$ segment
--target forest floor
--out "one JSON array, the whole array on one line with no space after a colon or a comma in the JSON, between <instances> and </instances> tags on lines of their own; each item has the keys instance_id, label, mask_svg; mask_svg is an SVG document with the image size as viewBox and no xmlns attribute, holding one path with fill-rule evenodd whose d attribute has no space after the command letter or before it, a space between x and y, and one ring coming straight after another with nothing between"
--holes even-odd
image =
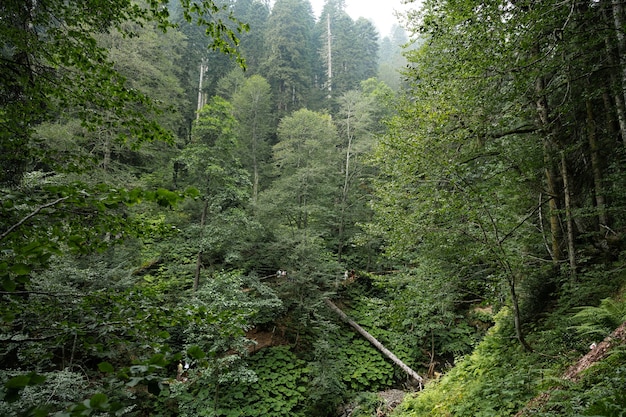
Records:
<instances>
[{"instance_id":1,"label":"forest floor","mask_svg":"<svg viewBox=\"0 0 626 417\"><path fill-rule=\"evenodd\" d=\"M246 338L254 342L248 349L250 354L267 347L277 346L289 344L284 335L285 330L276 326L271 331L254 328L250 330L246 333Z\"/></svg>"},{"instance_id":2,"label":"forest floor","mask_svg":"<svg viewBox=\"0 0 626 417\"><path fill-rule=\"evenodd\" d=\"M562 379L565 381L575 382L579 380L582 372L588 369L596 363L607 357L611 349L616 346L626 342L626 321L601 342L591 348L589 352L573 365L563 374ZM526 406L515 415L515 417L522 417L533 411L539 409L548 402L553 392L559 389L558 386L542 393L528 402Z\"/></svg>"},{"instance_id":3,"label":"forest floor","mask_svg":"<svg viewBox=\"0 0 626 417\"><path fill-rule=\"evenodd\" d=\"M397 389L388 389L388 390L377 393L378 403L375 410L375 417L385 417L390 416L393 411L403 400L407 392ZM352 403L345 404L340 407L337 413L338 417L351 417L357 413L362 416L363 411L357 403L351 402Z\"/></svg>"}]
</instances>

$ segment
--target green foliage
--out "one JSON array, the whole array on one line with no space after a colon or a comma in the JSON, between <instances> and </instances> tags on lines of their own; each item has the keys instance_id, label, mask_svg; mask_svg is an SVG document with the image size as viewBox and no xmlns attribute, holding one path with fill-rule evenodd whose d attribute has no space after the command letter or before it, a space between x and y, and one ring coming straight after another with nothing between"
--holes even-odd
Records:
<instances>
[{"instance_id":1,"label":"green foliage","mask_svg":"<svg viewBox=\"0 0 626 417\"><path fill-rule=\"evenodd\" d=\"M307 379L307 369L304 361L300 360L288 347L273 347L264 350L250 357L247 362L253 376L245 380L230 380L212 381L201 375L194 385L185 387L193 397L177 392L172 393L179 402L178 415L185 416L259 417L264 416L278 417L283 416L303 416L302 410L304 404Z\"/></svg>"},{"instance_id":2,"label":"green foliage","mask_svg":"<svg viewBox=\"0 0 626 417\"><path fill-rule=\"evenodd\" d=\"M145 224L141 218L128 218L129 207L142 202L151 202L163 207L172 207L184 198L184 193L160 189L154 190L114 188L106 184L100 184L93 186L81 183L74 183L67 185L45 185L35 191L0 191L6 202L0 209L4 228L0 240L13 249L0 253L0 278L5 291L13 291L24 286L30 280L32 273L45 269L53 256L58 256L64 251L74 254L85 254L95 251L101 251L125 238L142 235ZM10 203L19 198L20 204ZM24 236L24 230L29 230L28 236Z\"/></svg>"},{"instance_id":3,"label":"green foliage","mask_svg":"<svg viewBox=\"0 0 626 417\"><path fill-rule=\"evenodd\" d=\"M537 366L536 358L524 354L506 334L511 328L503 324L508 320L509 311L503 310L495 318L496 322L471 355L464 357L438 381L429 383L424 391L406 400L397 412L397 416L474 416L509 415L519 409L532 394L531 385L538 382L541 377L540 370L533 370L532 366Z\"/></svg>"},{"instance_id":4,"label":"green foliage","mask_svg":"<svg viewBox=\"0 0 626 417\"><path fill-rule=\"evenodd\" d=\"M383 402L376 393L360 393L353 401L355 406L351 413L351 416L356 417L370 417L376 415L379 409Z\"/></svg>"},{"instance_id":5,"label":"green foliage","mask_svg":"<svg viewBox=\"0 0 626 417\"><path fill-rule=\"evenodd\" d=\"M349 304L352 311L350 315L384 344L393 347L392 351L402 360L414 368L428 368L431 363L437 363L440 370L446 363L453 363L455 358L470 353L482 336L485 328L490 326L492 318L486 314L480 317L468 311L465 306L458 304L466 289L462 286L456 287L452 280L444 281L436 264L425 263L421 267L403 273L399 272L383 276L363 276L361 280L369 280L370 290L354 292L350 287L344 293L355 300Z\"/></svg>"},{"instance_id":6,"label":"green foliage","mask_svg":"<svg viewBox=\"0 0 626 417\"><path fill-rule=\"evenodd\" d=\"M624 365L626 358L626 350L623 345L613 350L608 357L597 363L583 373L578 381L563 385L553 392L546 404L534 410L531 415L541 417L554 417L562 415L583 416L602 416L606 417L623 415L624 410L624 394L626 387L623 375L626 370Z\"/></svg>"},{"instance_id":7,"label":"green foliage","mask_svg":"<svg viewBox=\"0 0 626 417\"><path fill-rule=\"evenodd\" d=\"M367 341L355 334L349 334L342 336L338 336L336 342L337 353L336 355L337 359L344 371L342 379L347 388L353 392L372 391L377 391L390 387L394 380L394 367L380 352Z\"/></svg>"},{"instance_id":8,"label":"green foliage","mask_svg":"<svg viewBox=\"0 0 626 417\"><path fill-rule=\"evenodd\" d=\"M54 0L45 5L12 1L3 3L0 13L7 24L1 28L5 56L2 61L2 72L6 74L1 83L2 109L0 144L3 164L0 184L18 184L31 158L39 154L37 143L29 142L34 127L43 121L54 119L59 112L69 109L92 131L106 125L115 129L120 140L138 144L157 138L171 140L173 135L146 115L157 111L154 101L144 93L128 86L111 61L108 51L98 42L96 34L117 31L126 36L133 33L132 25L152 22L162 30L175 27L169 20L168 2L158 0L139 5L127 0L112 2L93 2L87 10L78 4ZM211 0L199 2L182 1L185 18L206 25L207 35L211 36L211 48L236 55L237 37L216 14L221 9ZM244 30L246 25L240 24L239 29Z\"/></svg>"},{"instance_id":9,"label":"green foliage","mask_svg":"<svg viewBox=\"0 0 626 417\"><path fill-rule=\"evenodd\" d=\"M274 108L278 110L277 115L280 118L292 112L307 106L311 100L311 95L313 84L313 63L318 49L312 35L315 20L309 3L301 0L279 0L274 3L269 17L266 24L265 39L266 48L261 70L261 74L268 80L274 93Z\"/></svg>"},{"instance_id":10,"label":"green foliage","mask_svg":"<svg viewBox=\"0 0 626 417\"><path fill-rule=\"evenodd\" d=\"M617 300L610 298L602 299L599 306L590 306L577 308L579 311L571 318L575 325L575 330L587 336L598 337L602 339L626 321L626 302L623 300Z\"/></svg>"},{"instance_id":11,"label":"green foliage","mask_svg":"<svg viewBox=\"0 0 626 417\"><path fill-rule=\"evenodd\" d=\"M344 363L336 357L337 347L335 343L337 329L329 324L317 334L318 339L313 343L312 359L308 364L310 379L306 392L307 400L307 416L324 416L336 412L338 405L347 399L348 392L348 388L343 380L343 376L347 370L343 367Z\"/></svg>"},{"instance_id":12,"label":"green foliage","mask_svg":"<svg viewBox=\"0 0 626 417\"><path fill-rule=\"evenodd\" d=\"M274 347L263 351L251 357L251 366L259 379L255 386L249 395L239 396L239 401L232 403L234 409L238 408L240 401L244 400L243 414L232 414L246 416L297 416L302 415L302 407L306 390L307 370L305 362L299 359L286 347Z\"/></svg>"},{"instance_id":13,"label":"green foliage","mask_svg":"<svg viewBox=\"0 0 626 417\"><path fill-rule=\"evenodd\" d=\"M223 273L216 274L209 280L203 284L189 301L189 305L195 311L195 315L183 323L187 326L184 330L186 345L193 347L193 352L202 351L213 356L220 356L229 351L241 352L245 350L244 332L248 329L252 320L259 310L279 309L281 305L280 300L266 291L262 293L243 292L246 281L238 272ZM252 282L246 284L262 289L262 285Z\"/></svg>"},{"instance_id":14,"label":"green foliage","mask_svg":"<svg viewBox=\"0 0 626 417\"><path fill-rule=\"evenodd\" d=\"M315 28L315 35L320 46L319 66L316 75L323 81L320 86L328 91L328 97L334 100L347 92L356 88L361 81L376 75L378 48L378 34L374 25L368 20L363 18L353 21L345 10L345 4L341 2L328 1L325 4ZM329 68L331 68L332 78L327 77Z\"/></svg>"},{"instance_id":15,"label":"green foliage","mask_svg":"<svg viewBox=\"0 0 626 417\"><path fill-rule=\"evenodd\" d=\"M370 21L349 19L342 1L327 1L324 14L330 16L334 77L327 114L304 108L321 109L327 86L322 49L326 21L316 23L307 0L291 0L261 1L89 1L0 1L1 74L0 87L0 286L0 415L59 415L324 416L357 392L384 389L399 381L399 372L367 342L331 321L322 307L346 269L395 270L340 290L353 317L407 363L417 367L455 362L457 366L402 408L407 415L474 416L511 415L540 390L560 384L555 377L575 357L587 350L589 335L605 335L625 319L624 304L607 298L623 283L623 145L619 142L620 50L607 3L423 1L423 12L409 18L420 38L403 75L406 92L395 110L390 88L372 78L378 39ZM556 392L539 415L623 415L624 351L618 348L611 356ZM258 31L243 39L254 76L234 72L222 77L233 66L203 46L235 54L238 32L247 30L231 13L242 13ZM278 324L294 350L275 346L248 357L247 329ZM368 393L358 395L354 416L374 413L379 399ZM381 50L389 63L394 46L408 40L399 27ZM192 124L195 96L211 96L217 88L223 97L212 97ZM526 334L538 353L523 352L511 337ZM179 359L192 365L179 380L174 380ZM197 64L210 64L198 93ZM572 319L564 312L600 301L600 306L581 309ZM368 165L362 164L374 147L374 134L381 139ZM189 292L194 275L203 278L197 292ZM278 268L289 271L286 278L270 276ZM509 304L494 320L488 312ZM493 319L496 325L478 342Z\"/></svg>"},{"instance_id":16,"label":"green foliage","mask_svg":"<svg viewBox=\"0 0 626 417\"><path fill-rule=\"evenodd\" d=\"M232 101L235 111L235 115L238 121L238 137L242 147L241 161L244 167L249 171L253 184L252 195L253 203L255 203L261 186L266 186L270 170L268 165L271 157L271 150L269 139L272 132L271 99L271 92L269 83L262 77L257 74L247 78L233 96Z\"/></svg>"},{"instance_id":17,"label":"green foliage","mask_svg":"<svg viewBox=\"0 0 626 417\"><path fill-rule=\"evenodd\" d=\"M281 176L275 179L271 186L260 195L259 218L283 233L294 235L294 231L306 231L304 235L314 238L325 234L329 216L328 207L331 207L335 191L336 172L334 164L339 154L335 151L338 139L336 130L329 115L302 109L283 119L278 128L279 141L274 147L273 161L280 170Z\"/></svg>"}]
</instances>

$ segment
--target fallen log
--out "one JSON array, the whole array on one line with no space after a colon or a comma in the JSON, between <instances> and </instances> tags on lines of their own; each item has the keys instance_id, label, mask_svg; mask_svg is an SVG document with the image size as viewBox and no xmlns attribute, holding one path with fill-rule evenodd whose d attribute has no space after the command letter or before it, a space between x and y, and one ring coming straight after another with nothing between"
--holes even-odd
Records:
<instances>
[{"instance_id":1,"label":"fallen log","mask_svg":"<svg viewBox=\"0 0 626 417\"><path fill-rule=\"evenodd\" d=\"M609 356L611 349L619 345L626 343L626 322L624 322L613 332L601 342L590 347L590 351L577 362L568 369L562 377L564 381L576 382L580 380L582 372L590 368L591 366ZM537 396L528 402L525 407L516 413L514 417L520 417L531 414L533 410L540 409L549 401L553 392L559 389L559 386L555 386Z\"/></svg>"},{"instance_id":2,"label":"fallen log","mask_svg":"<svg viewBox=\"0 0 626 417\"><path fill-rule=\"evenodd\" d=\"M368 332L355 322L348 317L344 312L331 301L325 298L325 302L329 308L342 318L341 319L352 327L375 347L388 358L391 360L416 381L421 389L423 385L423 378L390 351Z\"/></svg>"}]
</instances>

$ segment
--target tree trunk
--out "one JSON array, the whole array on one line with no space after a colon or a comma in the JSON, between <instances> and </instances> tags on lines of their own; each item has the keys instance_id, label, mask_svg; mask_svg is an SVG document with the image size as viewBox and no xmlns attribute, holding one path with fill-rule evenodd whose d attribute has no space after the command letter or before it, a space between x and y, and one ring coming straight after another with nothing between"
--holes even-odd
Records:
<instances>
[{"instance_id":1,"label":"tree trunk","mask_svg":"<svg viewBox=\"0 0 626 417\"><path fill-rule=\"evenodd\" d=\"M544 162L546 179L547 191L550 198L548 202L550 210L549 215L549 221L551 233L551 254L555 267L562 258L560 242L561 236L561 230L558 215L558 199L559 193L557 190L556 171L554 167L552 145L552 133L550 129L550 118L548 104L544 94L545 82L540 76L535 83L535 91L537 95L536 104L538 114L540 122L544 131L543 145L544 149Z\"/></svg>"},{"instance_id":2,"label":"tree trunk","mask_svg":"<svg viewBox=\"0 0 626 417\"><path fill-rule=\"evenodd\" d=\"M511 300L513 309L514 326L517 338L520 343L525 350L529 352L533 352L533 350L530 346L525 339L522 327L521 318L521 314L519 306L519 302L518 297L516 291L516 279L512 272L511 268L507 268L509 271L509 288L511 296Z\"/></svg>"},{"instance_id":3,"label":"tree trunk","mask_svg":"<svg viewBox=\"0 0 626 417\"><path fill-rule=\"evenodd\" d=\"M620 136L624 144L626 144L626 107L624 103L624 95L622 94L621 87L619 92L616 93L615 86L621 86L621 82L616 76L614 71L610 71L611 91L613 99L615 102L615 111L617 115L618 123L620 132ZM618 67L611 45L609 38L605 36L605 46L608 65L611 67Z\"/></svg>"},{"instance_id":4,"label":"tree trunk","mask_svg":"<svg viewBox=\"0 0 626 417\"><path fill-rule=\"evenodd\" d=\"M570 367L562 377L562 380L575 382L579 381L582 373L598 362L604 359L616 348L626 343L626 322L624 322L618 328L592 349L575 364ZM520 417L533 415L547 403L554 392L558 390L558 385L550 388L528 402L525 407L516 413L514 417Z\"/></svg>"},{"instance_id":5,"label":"tree trunk","mask_svg":"<svg viewBox=\"0 0 626 417\"><path fill-rule=\"evenodd\" d=\"M613 21L615 28L619 56L619 60L621 76L621 87L620 102L626 102L626 36L624 32L624 24L622 0L612 0L612 7ZM626 139L623 135L622 137L626 145ZM624 131L621 132L624 136Z\"/></svg>"},{"instance_id":6,"label":"tree trunk","mask_svg":"<svg viewBox=\"0 0 626 417\"><path fill-rule=\"evenodd\" d=\"M202 59L200 65L199 83L198 87L198 91L197 110L196 120L198 120L200 116L200 111L205 103L203 91L203 82L204 74L206 70L207 66L204 59Z\"/></svg>"},{"instance_id":7,"label":"tree trunk","mask_svg":"<svg viewBox=\"0 0 626 417\"><path fill-rule=\"evenodd\" d=\"M567 167L567 161L565 151L561 151L561 170L564 186L564 195L565 211L567 231L567 238L568 256L570 268L570 277L574 282L576 279L576 274L577 264L575 251L574 234L574 226L571 202L571 191L569 173Z\"/></svg>"},{"instance_id":8,"label":"tree trunk","mask_svg":"<svg viewBox=\"0 0 626 417\"><path fill-rule=\"evenodd\" d=\"M328 65L328 77L327 81L328 85L328 99L332 98L332 47L331 24L331 17L329 12L327 18L327 47L328 51L327 56L328 62L327 67Z\"/></svg>"},{"instance_id":9,"label":"tree trunk","mask_svg":"<svg viewBox=\"0 0 626 417\"><path fill-rule=\"evenodd\" d=\"M355 322L351 320L348 316L331 301L325 298L325 302L329 308L342 318L341 319L352 327L367 340L388 358L391 360L416 381L417 381L421 389L423 381L423 378L398 358L376 339L370 334Z\"/></svg>"},{"instance_id":10,"label":"tree trunk","mask_svg":"<svg viewBox=\"0 0 626 417\"><path fill-rule=\"evenodd\" d=\"M608 217L606 211L606 204L603 190L602 181L601 162L598 143L596 134L595 123L591 101L587 99L586 103L587 117L587 133L591 156L592 167L594 182L594 186L596 205L600 227L604 226L608 226Z\"/></svg>"}]
</instances>

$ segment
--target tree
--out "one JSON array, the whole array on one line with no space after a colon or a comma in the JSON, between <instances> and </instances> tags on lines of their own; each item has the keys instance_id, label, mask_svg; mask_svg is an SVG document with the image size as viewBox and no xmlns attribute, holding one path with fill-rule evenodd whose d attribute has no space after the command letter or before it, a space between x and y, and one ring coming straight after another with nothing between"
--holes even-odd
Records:
<instances>
[{"instance_id":1,"label":"tree","mask_svg":"<svg viewBox=\"0 0 626 417\"><path fill-rule=\"evenodd\" d=\"M237 0L232 10L237 18L246 23L251 29L247 32L240 35L240 47L242 56L245 58L247 70L250 74L256 74L260 72L266 48L264 36L267 29L267 23L270 13L269 1L265 0Z\"/></svg>"},{"instance_id":2,"label":"tree","mask_svg":"<svg viewBox=\"0 0 626 417\"><path fill-rule=\"evenodd\" d=\"M277 220L281 220L283 225L304 236L319 236L322 232L325 223L324 219L327 214L326 208L331 199L332 189L329 173L335 172L337 166L333 162L337 160L335 149L337 138L337 132L329 116L304 109L302 109L281 120L278 129L279 142L274 147L274 162L280 170L280 176L265 193L271 204L270 216Z\"/></svg>"},{"instance_id":3,"label":"tree","mask_svg":"<svg viewBox=\"0 0 626 417\"><path fill-rule=\"evenodd\" d=\"M261 74L269 81L275 96L275 108L281 116L306 106L313 83L313 50L312 30L314 26L314 18L309 0L277 0L274 5L268 20L265 42L268 46L262 67Z\"/></svg>"},{"instance_id":4,"label":"tree","mask_svg":"<svg viewBox=\"0 0 626 417\"><path fill-rule=\"evenodd\" d=\"M124 32L123 23L150 20L163 29L173 26L168 19L167 1L154 1L143 7L133 5L130 0L123 0L112 4L99 1L93 3L88 10L75 3L55 0L45 3L30 1L5 1L0 8L0 15L6 24L2 24L3 54L1 72L5 74L0 85L2 135L0 139L3 171L0 184L17 184L31 159L37 155L37 147L29 143L33 127L45 120L49 120L65 108L75 108L83 123L93 127L100 125L102 110L110 111L112 124L121 130L121 138L139 143L156 138L171 138L170 134L143 115L153 110L153 104L145 95L127 87L109 59L107 52L97 41L93 34L118 29ZM214 21L210 17L219 10L213 1L208 0L192 7L189 1L182 1L186 19L190 20L195 16L197 21L206 25L214 36L210 47L234 54L235 34L222 24L222 20Z\"/></svg>"},{"instance_id":5,"label":"tree","mask_svg":"<svg viewBox=\"0 0 626 417\"><path fill-rule=\"evenodd\" d=\"M323 291L328 291L331 284L343 271L324 239L331 235L330 224L335 210L328 210L335 203L339 153L335 152L338 141L337 132L329 115L302 109L281 120L278 130L278 142L273 148L273 161L278 171L274 180L259 196L258 219L267 229L270 242L266 243L265 253L274 253L279 268L287 271L288 277L281 290L293 324L296 344L300 341L302 336L312 334L318 327L318 309L323 297Z\"/></svg>"},{"instance_id":6,"label":"tree","mask_svg":"<svg viewBox=\"0 0 626 417\"><path fill-rule=\"evenodd\" d=\"M118 137L125 132L115 125L115 116L111 110L101 110L101 123L89 129L82 125L77 110L68 107L61 116L49 122L44 122L35 128L33 138L38 144L42 157L33 168L40 171L71 172L77 175L79 170L89 172L81 178L88 182L106 181L131 185L139 185L138 179L128 177L128 167L133 166L137 172L146 173L156 166L168 164L173 151L171 145L160 141L152 141L140 147L133 145L132 141L121 142ZM173 141L178 140L176 134L184 131L185 125L182 109L191 107L184 95L184 89L175 63L185 45L180 32L172 28L165 33L153 24L141 26L127 22L122 25L126 31L134 35L129 37L118 31L97 35L98 42L108 51L111 61L120 75L125 78L127 87L152 98L155 112L144 116L147 122L156 123L172 136Z\"/></svg>"},{"instance_id":7,"label":"tree","mask_svg":"<svg viewBox=\"0 0 626 417\"><path fill-rule=\"evenodd\" d=\"M242 145L245 149L242 158L243 165L250 171L252 180L252 204L256 203L262 181L268 174L263 175L271 155L271 150L269 142L269 137L272 132L271 105L271 95L269 83L262 77L258 75L254 75L245 81L244 86L233 96L233 104L239 124L238 136Z\"/></svg>"},{"instance_id":8,"label":"tree","mask_svg":"<svg viewBox=\"0 0 626 417\"><path fill-rule=\"evenodd\" d=\"M525 348L522 305L532 306L535 300L520 298L518 289L529 284L527 278L537 273L548 276L529 291L545 294L562 282L558 268L566 256L569 267L566 274L572 283L579 280L581 245L610 246L597 233L600 218L607 222L605 198L601 180L611 170L598 170L602 156L598 153L597 133L598 117L589 105L594 102L611 114L619 114L617 107L602 99L608 68L594 64L607 58L602 39L590 35L600 27L608 27L606 19L607 3L569 5L553 2L512 3L504 8L495 3L451 2L425 2L415 29L424 35L422 46L407 55L411 69L406 72L410 88L393 132L383 143L379 152L384 173L394 180L385 184L386 192L381 194L380 214L388 213L380 228L388 237L392 250L412 262L424 255L452 256L457 265L466 265L457 273L470 277L499 278L506 286L513 312L516 336ZM590 151L594 164L581 164ZM614 141L607 129L606 144ZM471 264L481 266L474 276ZM404 237L420 235L418 239Z\"/></svg>"},{"instance_id":9,"label":"tree","mask_svg":"<svg viewBox=\"0 0 626 417\"><path fill-rule=\"evenodd\" d=\"M358 18L354 25L354 37L357 41L353 52L358 63L354 76L358 83L376 76L378 71L379 35L374 25L371 21L364 18Z\"/></svg>"},{"instance_id":10,"label":"tree","mask_svg":"<svg viewBox=\"0 0 626 417\"><path fill-rule=\"evenodd\" d=\"M315 30L316 36L320 41L320 57L318 61L323 67L318 69L316 75L319 80L319 87L326 91L327 97L335 99L350 90L357 88L361 81L375 76L377 71L378 35L373 24L367 20L362 18L355 23L345 11L345 1L328 0L325 4Z\"/></svg>"},{"instance_id":11,"label":"tree","mask_svg":"<svg viewBox=\"0 0 626 417\"><path fill-rule=\"evenodd\" d=\"M242 168L237 155L238 145L236 137L236 122L231 105L222 98L216 96L202 109L192 131L192 141L181 153L177 160L185 169L188 183L200 189L202 206L199 211L199 224L197 237L199 246L194 277L193 290L199 289L201 269L206 259L212 266L217 261L223 259L224 253L231 249L229 245L238 238L245 215L244 209L249 195L249 184L247 172Z\"/></svg>"},{"instance_id":12,"label":"tree","mask_svg":"<svg viewBox=\"0 0 626 417\"><path fill-rule=\"evenodd\" d=\"M343 154L343 160L341 166L342 179L340 183L339 202L339 211L337 215L337 258L340 263L344 254L344 250L349 240L356 233L352 230L359 221L367 221L367 212L366 203L370 197L360 191L367 182L366 167L363 160L365 155L373 150L374 142L369 132L372 130L373 122L371 115L374 109L374 101L371 96L367 96L356 90L352 90L343 94L338 100L340 108L337 120L338 129L342 140L341 150Z\"/></svg>"},{"instance_id":13,"label":"tree","mask_svg":"<svg viewBox=\"0 0 626 417\"><path fill-rule=\"evenodd\" d=\"M406 67L407 61L403 54L409 42L408 36L402 27L393 24L390 34L381 39L379 46L378 77L393 89L399 91L402 79L400 69ZM419 43L421 38L417 38L414 42Z\"/></svg>"}]
</instances>

